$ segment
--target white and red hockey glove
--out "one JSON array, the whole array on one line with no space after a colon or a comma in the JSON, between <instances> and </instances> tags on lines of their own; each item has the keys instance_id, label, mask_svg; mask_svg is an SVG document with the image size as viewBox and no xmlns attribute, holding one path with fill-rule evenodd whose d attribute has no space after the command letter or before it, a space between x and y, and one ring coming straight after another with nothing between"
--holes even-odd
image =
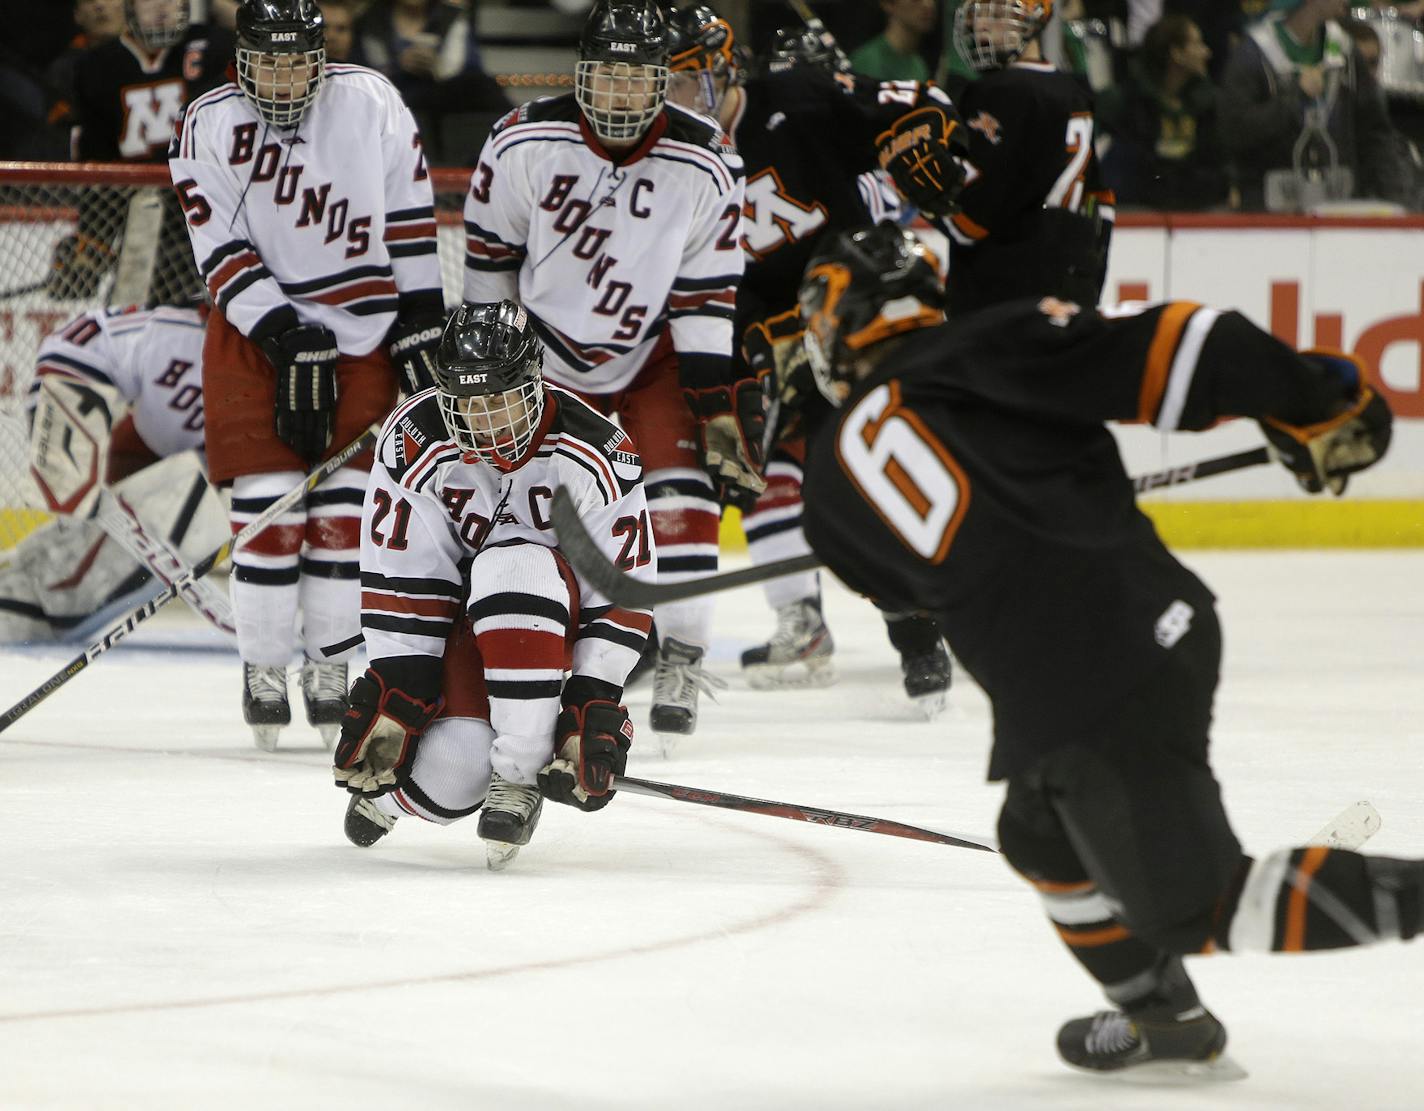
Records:
<instances>
[{"instance_id":1,"label":"white and red hockey glove","mask_svg":"<svg viewBox=\"0 0 1424 1111\"><path fill-rule=\"evenodd\" d=\"M353 794L372 797L386 793L398 785L414 758L419 738L441 710L443 697L430 703L419 700L398 689L388 688L379 674L369 671L353 683L349 697L349 708L343 720L341 734L334 753L334 774L336 785Z\"/></svg>"},{"instance_id":2,"label":"white and red hockey glove","mask_svg":"<svg viewBox=\"0 0 1424 1111\"><path fill-rule=\"evenodd\" d=\"M602 809L616 793L612 789L614 777L624 774L634 730L625 707L606 700L590 700L582 705L565 707L558 717L555 730L556 751L554 760L538 773L539 788L546 798L590 812Z\"/></svg>"}]
</instances>

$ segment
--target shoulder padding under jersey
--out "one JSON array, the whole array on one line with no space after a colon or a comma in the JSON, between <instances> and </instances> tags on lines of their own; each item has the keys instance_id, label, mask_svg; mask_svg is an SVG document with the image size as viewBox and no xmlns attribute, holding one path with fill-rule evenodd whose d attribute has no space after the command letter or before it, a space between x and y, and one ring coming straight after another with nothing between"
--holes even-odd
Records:
<instances>
[{"instance_id":1,"label":"shoulder padding under jersey","mask_svg":"<svg viewBox=\"0 0 1424 1111\"><path fill-rule=\"evenodd\" d=\"M543 98L522 104L502 117L492 128L491 134L496 134L511 127L529 123L558 122L576 123L579 117L579 109L573 93Z\"/></svg>"},{"instance_id":2,"label":"shoulder padding under jersey","mask_svg":"<svg viewBox=\"0 0 1424 1111\"><path fill-rule=\"evenodd\" d=\"M555 445L553 454L565 456L592 474L607 501L611 502L628 494L641 483L643 474L641 461L630 438L617 426L572 394L550 387L550 395L557 405L557 411L549 432L549 438ZM613 479L611 485L608 480L610 472Z\"/></svg>"},{"instance_id":3,"label":"shoulder padding under jersey","mask_svg":"<svg viewBox=\"0 0 1424 1111\"><path fill-rule=\"evenodd\" d=\"M675 141L703 147L718 152L723 151L723 133L719 127L706 118L687 111L669 103L665 107L665 113L668 119L667 129L664 133L664 138Z\"/></svg>"},{"instance_id":4,"label":"shoulder padding under jersey","mask_svg":"<svg viewBox=\"0 0 1424 1111\"><path fill-rule=\"evenodd\" d=\"M426 473L439 461L458 458L462 454L449 435L440 412L437 392L433 389L418 394L401 404L387 419L382 429L376 450L378 459L395 480L403 485L410 485Z\"/></svg>"}]
</instances>

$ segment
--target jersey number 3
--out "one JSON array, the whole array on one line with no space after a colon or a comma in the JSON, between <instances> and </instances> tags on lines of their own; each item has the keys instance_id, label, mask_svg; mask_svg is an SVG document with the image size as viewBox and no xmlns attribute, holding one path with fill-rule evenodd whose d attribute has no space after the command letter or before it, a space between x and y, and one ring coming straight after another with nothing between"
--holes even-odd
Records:
<instances>
[{"instance_id":1,"label":"jersey number 3","mask_svg":"<svg viewBox=\"0 0 1424 1111\"><path fill-rule=\"evenodd\" d=\"M936 565L944 560L969 503L968 484L958 463L915 413L901 406L898 383L881 385L865 396L844 419L838 432L837 453L842 467L864 499L905 546L921 558Z\"/></svg>"}]
</instances>

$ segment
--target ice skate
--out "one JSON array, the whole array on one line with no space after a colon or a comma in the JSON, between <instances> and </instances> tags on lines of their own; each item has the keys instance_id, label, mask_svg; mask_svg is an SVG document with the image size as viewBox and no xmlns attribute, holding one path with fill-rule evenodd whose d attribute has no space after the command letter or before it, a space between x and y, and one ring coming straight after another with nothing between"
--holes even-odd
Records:
<instances>
[{"instance_id":1,"label":"ice skate","mask_svg":"<svg viewBox=\"0 0 1424 1111\"><path fill-rule=\"evenodd\" d=\"M354 845L364 848L370 847L385 836L392 829L398 818L383 811L376 805L375 800L352 795L347 807L344 824L345 835Z\"/></svg>"},{"instance_id":2,"label":"ice skate","mask_svg":"<svg viewBox=\"0 0 1424 1111\"><path fill-rule=\"evenodd\" d=\"M478 836L486 842L487 866L492 871L503 870L514 859L521 847L529 842L538 823L542 808L542 797L537 786L514 783L494 774L477 825Z\"/></svg>"},{"instance_id":3,"label":"ice skate","mask_svg":"<svg viewBox=\"0 0 1424 1111\"><path fill-rule=\"evenodd\" d=\"M308 659L302 668L301 683L307 720L309 724L317 729L326 748L332 749L339 737L342 719L348 707L347 665L343 663L322 663Z\"/></svg>"},{"instance_id":4,"label":"ice skate","mask_svg":"<svg viewBox=\"0 0 1424 1111\"><path fill-rule=\"evenodd\" d=\"M244 684L242 703L244 719L252 727L256 746L266 752L275 751L281 728L291 723L291 714L288 700L286 670L282 667L267 667L243 663Z\"/></svg>"},{"instance_id":5,"label":"ice skate","mask_svg":"<svg viewBox=\"0 0 1424 1111\"><path fill-rule=\"evenodd\" d=\"M950 657L942 641L937 641L932 649L923 653L903 654L901 660L904 689L911 700L928 721L932 721L942 713L946 706L952 675Z\"/></svg>"},{"instance_id":6,"label":"ice skate","mask_svg":"<svg viewBox=\"0 0 1424 1111\"><path fill-rule=\"evenodd\" d=\"M1177 1015L1158 1018L1134 1017L1116 1009L1067 1021L1058 1033L1057 1046L1060 1056L1069 1066L1096 1073L1122 1073L1130 1070L1135 1077L1169 1082L1175 1080L1228 1080L1244 1078L1246 1072L1224 1053L1227 1039L1225 1027L1206 1009L1197 1005Z\"/></svg>"},{"instance_id":7,"label":"ice skate","mask_svg":"<svg viewBox=\"0 0 1424 1111\"><path fill-rule=\"evenodd\" d=\"M702 665L704 650L667 636L662 642L654 679L654 688L650 718L650 726L659 736L664 757L670 755L675 747L679 736L693 733L696 728L699 692L705 692L715 700L714 690L726 686L725 682L704 672Z\"/></svg>"},{"instance_id":8,"label":"ice skate","mask_svg":"<svg viewBox=\"0 0 1424 1111\"><path fill-rule=\"evenodd\" d=\"M834 645L831 634L823 619L819 599L808 597L777 608L777 628L768 642L742 652L741 664L749 686L759 690L800 687L820 688L830 685L835 677L833 657Z\"/></svg>"}]
</instances>

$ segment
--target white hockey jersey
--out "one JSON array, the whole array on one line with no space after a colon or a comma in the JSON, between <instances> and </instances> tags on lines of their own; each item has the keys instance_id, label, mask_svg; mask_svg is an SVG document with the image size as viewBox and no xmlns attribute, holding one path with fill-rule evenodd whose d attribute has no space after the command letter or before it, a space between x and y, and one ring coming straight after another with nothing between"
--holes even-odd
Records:
<instances>
[{"instance_id":1,"label":"white hockey jersey","mask_svg":"<svg viewBox=\"0 0 1424 1111\"><path fill-rule=\"evenodd\" d=\"M612 561L637 579L655 579L655 554L639 459L625 433L574 396L550 388L548 427L524 462L508 474L482 461L467 459L445 430L435 389L419 393L396 409L383 426L366 492L361 543L362 629L372 667L391 657L442 657L453 623L463 613L468 561L485 546L517 540L557 549L557 539L548 515L554 489L570 491L586 526ZM622 688L644 645L650 613L613 607L579 575L580 602L571 673Z\"/></svg>"},{"instance_id":2,"label":"white hockey jersey","mask_svg":"<svg viewBox=\"0 0 1424 1111\"><path fill-rule=\"evenodd\" d=\"M43 377L53 375L98 382L114 387L129 405L135 428L143 441L160 459L190 449L203 453L204 417L202 389L202 359L205 325L198 309L162 307L150 310L110 309L81 314L44 338L36 355L36 372L29 389L29 403L32 407Z\"/></svg>"},{"instance_id":3,"label":"white hockey jersey","mask_svg":"<svg viewBox=\"0 0 1424 1111\"><path fill-rule=\"evenodd\" d=\"M327 65L323 88L298 129L270 128L232 82L190 103L170 149L170 173L185 210L196 262L215 304L243 334L260 338L303 322L331 328L343 354L365 355L384 340L402 300L415 295L442 307L433 194L414 119L387 78L357 65Z\"/></svg>"},{"instance_id":4,"label":"white hockey jersey","mask_svg":"<svg viewBox=\"0 0 1424 1111\"><path fill-rule=\"evenodd\" d=\"M637 148L615 164L590 137L572 93L525 104L496 124L481 153L465 204L466 254L464 297L474 301L516 300L525 307L547 349L545 375L559 384L597 395L615 392L631 382L668 326L684 383L701 387L729 381L735 293L745 267L740 246L743 197L742 161L709 120L669 105Z\"/></svg>"}]
</instances>

